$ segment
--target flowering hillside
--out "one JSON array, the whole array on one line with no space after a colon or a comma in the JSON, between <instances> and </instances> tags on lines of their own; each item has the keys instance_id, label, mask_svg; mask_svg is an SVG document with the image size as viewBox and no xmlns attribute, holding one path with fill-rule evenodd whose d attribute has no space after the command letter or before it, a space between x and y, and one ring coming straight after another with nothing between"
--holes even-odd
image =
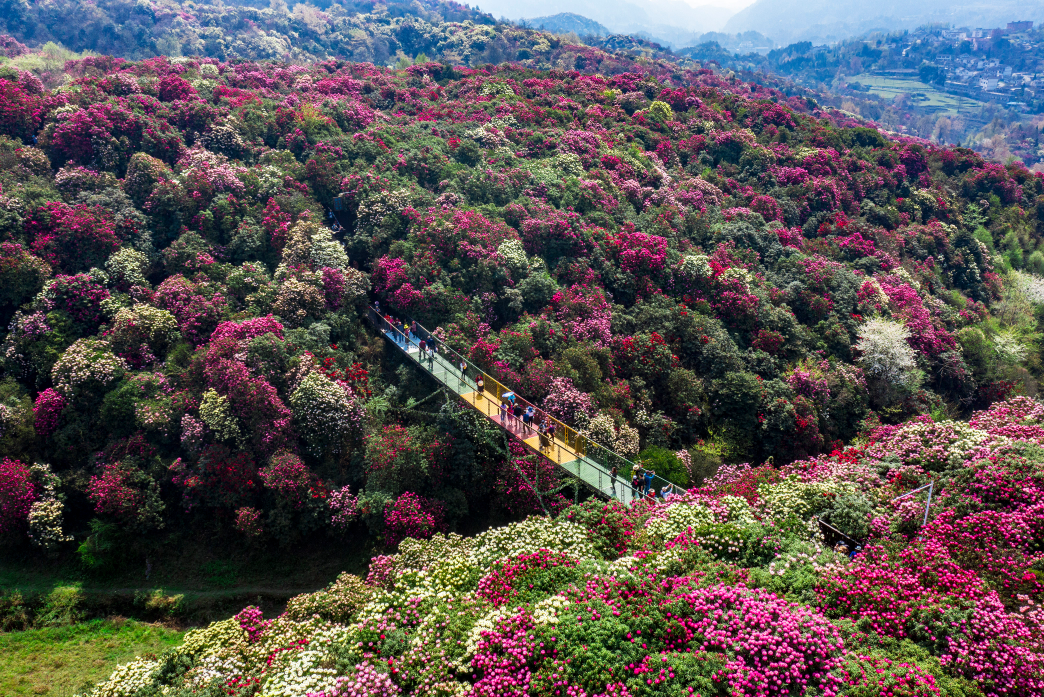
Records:
<instances>
[{"instance_id":1,"label":"flowering hillside","mask_svg":"<svg viewBox=\"0 0 1044 697\"><path fill-rule=\"evenodd\" d=\"M400 70L334 60L307 65L157 58L136 62L96 55L67 63L47 84L12 62L0 65L0 362L0 530L6 550L70 560L95 573L147 562L189 538L249 554L360 539L401 556L373 564L370 587L348 577L323 595L302 599L269 628L253 612L201 635L166 664L139 664L119 680L207 681L214 676L284 695L273 681L313 672L319 692L357 665L370 690L510 692L528 680L533 693L621 695L685 684L698 692L837 691L893 669L903 687L1021 694L1039 692L1037 588L1036 451L1008 441L1038 440L1041 429L1033 397L1042 368L1037 324L1044 298L1044 177L955 150L895 141L776 91L667 62L623 57L588 47L568 53L570 69L539 70L516 63L474 70L431 61ZM424 381L361 320L375 300L385 313L415 318L499 381L691 493L683 503L625 510L572 509L584 492L575 482ZM574 661L593 640L581 627L557 650L546 634L560 588L608 651ZM817 546L809 522L817 514L852 538L880 540L848 567ZM916 541L918 499L889 508L889 497L926 481L936 473L945 497ZM546 515L464 541L441 534ZM471 633L488 608L529 606L483 626L498 634ZM336 660L305 647L341 646L346 636L364 644ZM306 619L329 604L343 628ZM384 657L414 655L412 674ZM474 648L440 645L445 630ZM740 461L769 463L753 470L728 469ZM434 558L457 565L421 571ZM983 548L982 529L1000 536Z\"/></svg>"},{"instance_id":2,"label":"flowering hillside","mask_svg":"<svg viewBox=\"0 0 1044 697\"><path fill-rule=\"evenodd\" d=\"M188 634L183 645L157 658L142 658L120 667L91 697L203 694L345 696L439 695L636 697L640 695L826 695L922 697L945 695L1039 695L1044 687L1044 611L1041 607L1044 566L1044 406L1020 397L975 414L970 423L922 420L876 430L865 446L783 467L728 468L683 497L629 507L592 501L568 508L555 519L536 517L469 538L450 535L402 542L396 555L374 557L366 580L344 573L326 590L292 599L283 615L266 620L256 607ZM867 545L854 560L818 542L815 516ZM926 525L921 525L926 499L890 499L931 480L937 487Z\"/></svg>"},{"instance_id":3,"label":"flowering hillside","mask_svg":"<svg viewBox=\"0 0 1044 697\"><path fill-rule=\"evenodd\" d=\"M614 75L505 66L478 71L431 62L399 71L337 61L306 66L191 59L142 61L89 57L64 66L70 82L54 92L15 67L0 68L3 315L3 455L20 477L4 530L23 540L84 539L91 519L147 535L213 522L244 539L294 541L319 530L333 535L361 521L388 543L416 529L431 535L470 514L518 516L565 507L568 482L453 405L430 400L428 386L408 379L359 319L366 301L416 318L499 380L629 457L640 457L680 485L696 484L721 461L790 461L833 450L861 433L920 414L961 414L1013 393L1034 393L1041 368L1035 314L1044 300L1039 225L1044 179L1019 167L985 163L972 152L893 142L762 87L654 61ZM339 196L343 230L328 213ZM600 53L606 71L622 68Z\"/></svg>"}]
</instances>

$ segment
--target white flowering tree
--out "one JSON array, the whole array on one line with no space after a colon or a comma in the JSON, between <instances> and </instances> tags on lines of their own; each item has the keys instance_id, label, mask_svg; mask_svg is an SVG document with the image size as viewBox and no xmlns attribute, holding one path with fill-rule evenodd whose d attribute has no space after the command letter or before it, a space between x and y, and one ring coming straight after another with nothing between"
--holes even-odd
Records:
<instances>
[{"instance_id":1,"label":"white flowering tree","mask_svg":"<svg viewBox=\"0 0 1044 697\"><path fill-rule=\"evenodd\" d=\"M902 323L882 318L874 318L861 325L858 332L858 341L855 347L859 354L857 362L870 382L874 384L875 389L871 390L879 403L891 403L901 393L916 388L919 383L921 375L916 365L914 349L909 344L910 331Z\"/></svg>"}]
</instances>

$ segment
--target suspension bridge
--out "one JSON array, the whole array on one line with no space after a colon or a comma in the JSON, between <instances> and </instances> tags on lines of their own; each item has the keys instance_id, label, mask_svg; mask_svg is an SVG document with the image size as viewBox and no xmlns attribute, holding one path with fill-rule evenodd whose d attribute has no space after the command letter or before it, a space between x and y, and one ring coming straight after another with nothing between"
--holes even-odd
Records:
<instances>
[{"instance_id":1,"label":"suspension bridge","mask_svg":"<svg viewBox=\"0 0 1044 697\"><path fill-rule=\"evenodd\" d=\"M416 366L458 397L465 404L481 414L534 454L548 459L602 499L616 499L626 504L647 496L649 490L655 493L662 492L669 482L654 474L648 488L645 483L646 470L550 415L512 391L439 340L437 352L426 351L422 354L419 346L422 341L429 345L432 339L430 332L409 318L405 318L405 325L394 323L370 306L367 319ZM524 411L532 406L534 417L527 422L501 410L501 402L520 405ZM638 489L632 488L632 475L637 471L642 477L642 486ZM536 427L538 423L551 424L542 438ZM673 485L672 492L679 494L685 493L684 489ZM478 388L478 377L483 381L483 390ZM611 474L615 466L617 475Z\"/></svg>"}]
</instances>

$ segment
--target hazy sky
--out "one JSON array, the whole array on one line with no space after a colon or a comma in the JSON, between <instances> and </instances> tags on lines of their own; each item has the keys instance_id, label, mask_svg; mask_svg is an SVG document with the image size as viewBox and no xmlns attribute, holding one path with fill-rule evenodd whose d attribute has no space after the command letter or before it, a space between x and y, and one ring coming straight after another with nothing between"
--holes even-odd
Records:
<instances>
[{"instance_id":1,"label":"hazy sky","mask_svg":"<svg viewBox=\"0 0 1044 697\"><path fill-rule=\"evenodd\" d=\"M738 11L754 3L756 0L683 0L687 3L695 7L708 5L727 8L734 11Z\"/></svg>"}]
</instances>

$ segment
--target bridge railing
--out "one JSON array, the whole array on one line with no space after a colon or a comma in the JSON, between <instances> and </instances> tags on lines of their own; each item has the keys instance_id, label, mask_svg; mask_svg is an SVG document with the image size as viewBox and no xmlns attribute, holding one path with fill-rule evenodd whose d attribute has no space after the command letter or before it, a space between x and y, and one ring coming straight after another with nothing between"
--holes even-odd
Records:
<instances>
[{"instance_id":1,"label":"bridge railing","mask_svg":"<svg viewBox=\"0 0 1044 697\"><path fill-rule=\"evenodd\" d=\"M499 406L500 402L507 401L506 395L514 395L514 403L522 406L523 410L534 409L529 431L536 436L535 426L540 423L553 425L552 440L563 444L588 466L599 472L607 483L611 480L613 467L617 469L616 479L623 488L630 488L632 475L636 471L643 475L646 469L593 440L589 435L570 426L519 395L447 345L436 336L435 339L439 355L444 359L450 360L455 368L463 364L465 368L459 382L470 391L478 390L475 380L480 374L483 378L485 395ZM383 331L391 331L399 344L407 349L411 345L418 345L422 340L429 344L434 334L407 316L393 323L370 306L368 313L370 321ZM654 473L651 488L658 492L671 483L673 493L683 494L687 491ZM406 332L398 325L405 321Z\"/></svg>"}]
</instances>

